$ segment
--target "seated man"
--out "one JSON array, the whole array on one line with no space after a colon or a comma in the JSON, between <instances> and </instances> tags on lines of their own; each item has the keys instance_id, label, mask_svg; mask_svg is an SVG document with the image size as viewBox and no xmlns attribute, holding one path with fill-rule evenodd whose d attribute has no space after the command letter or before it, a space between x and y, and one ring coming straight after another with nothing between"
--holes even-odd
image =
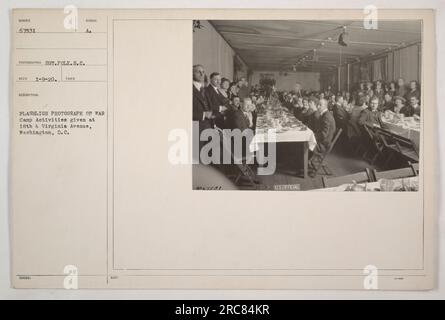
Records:
<instances>
[{"instance_id":1,"label":"seated man","mask_svg":"<svg viewBox=\"0 0 445 320\"><path fill-rule=\"evenodd\" d=\"M309 101L307 98L303 98L303 104L302 106L298 108L294 108L294 117L303 122L305 121L309 110Z\"/></svg>"},{"instance_id":2,"label":"seated man","mask_svg":"<svg viewBox=\"0 0 445 320\"><path fill-rule=\"evenodd\" d=\"M379 105L379 98L375 96L375 97L371 98L370 103L370 107L363 110L360 115L358 122L359 125L363 126L367 125L372 127L375 126L379 126L380 128L380 123L381 113L378 109Z\"/></svg>"},{"instance_id":3,"label":"seated man","mask_svg":"<svg viewBox=\"0 0 445 320\"><path fill-rule=\"evenodd\" d=\"M405 117L411 117L415 115L420 116L420 111L421 111L419 103L419 99L414 95L410 96L409 105L403 107L400 111L401 114L404 114Z\"/></svg>"},{"instance_id":4,"label":"seated man","mask_svg":"<svg viewBox=\"0 0 445 320\"><path fill-rule=\"evenodd\" d=\"M397 114L400 114L401 110L405 107L405 101L406 101L403 97L397 96L396 96L392 99L394 99L394 107L392 111Z\"/></svg>"},{"instance_id":5,"label":"seated man","mask_svg":"<svg viewBox=\"0 0 445 320\"><path fill-rule=\"evenodd\" d=\"M333 115L336 122L336 126L341 128L345 130L347 123L349 119L349 115L344 107L344 100L343 96L339 95L336 99L336 102L333 107Z\"/></svg>"},{"instance_id":6,"label":"seated man","mask_svg":"<svg viewBox=\"0 0 445 320\"><path fill-rule=\"evenodd\" d=\"M308 107L308 102L307 98L299 98L298 97L297 102L293 107L293 113L296 118L301 121L302 121L302 116L307 110L309 106Z\"/></svg>"},{"instance_id":7,"label":"seated man","mask_svg":"<svg viewBox=\"0 0 445 320\"><path fill-rule=\"evenodd\" d=\"M328 99L329 99L328 102L328 110L331 111L332 111L336 103L336 97L333 93Z\"/></svg>"},{"instance_id":8,"label":"seated man","mask_svg":"<svg viewBox=\"0 0 445 320\"><path fill-rule=\"evenodd\" d=\"M360 126L361 134L361 140L362 144L367 148L375 148L376 138L372 130L370 130L370 127L381 127L381 117L382 113L379 110L379 99L376 95L370 99L370 106L362 111L358 122Z\"/></svg>"},{"instance_id":9,"label":"seated man","mask_svg":"<svg viewBox=\"0 0 445 320\"><path fill-rule=\"evenodd\" d=\"M361 134L360 127L358 122L361 114L363 110L367 109L368 107L366 104L366 100L364 96L359 96L357 103L357 105L352 108L348 124L348 131L347 133L350 140L354 140L355 141L359 138Z\"/></svg>"},{"instance_id":10,"label":"seated man","mask_svg":"<svg viewBox=\"0 0 445 320\"><path fill-rule=\"evenodd\" d=\"M365 94L369 96L370 97L372 97L374 95L373 88L372 90L373 85L371 81L367 81L365 85Z\"/></svg>"},{"instance_id":11,"label":"seated man","mask_svg":"<svg viewBox=\"0 0 445 320\"><path fill-rule=\"evenodd\" d=\"M316 152L321 153L325 152L329 147L335 134L336 130L336 126L334 118L332 114L328 109L328 103L326 99L321 99L318 106L318 111L320 115L319 122L319 129L315 132L315 136L317 141L317 145Z\"/></svg>"},{"instance_id":12,"label":"seated man","mask_svg":"<svg viewBox=\"0 0 445 320\"><path fill-rule=\"evenodd\" d=\"M243 111L244 115L248 121L249 125L248 127L253 130L254 130L254 126L256 122L256 117L255 106L252 102L252 99L248 97L247 97L243 99L243 103L241 109Z\"/></svg>"},{"instance_id":13,"label":"seated man","mask_svg":"<svg viewBox=\"0 0 445 320\"><path fill-rule=\"evenodd\" d=\"M226 115L226 119L225 121L227 130L228 129L239 129L243 131L248 128L250 124L244 113L241 109L240 99L238 96L234 96L232 100L232 104L230 110L227 111Z\"/></svg>"},{"instance_id":14,"label":"seated man","mask_svg":"<svg viewBox=\"0 0 445 320\"><path fill-rule=\"evenodd\" d=\"M254 110L254 106L252 104L251 99L247 97L243 99L243 105L241 105L239 97L234 97L232 106L226 113L226 128L224 129L229 129L233 130L238 129L246 135L242 137L242 149L237 151L235 150L235 146L236 136L233 136L231 141L232 153L237 158L251 156L249 149L250 142L254 135L254 118L252 112ZM232 134L236 134L233 131Z\"/></svg>"},{"instance_id":15,"label":"seated man","mask_svg":"<svg viewBox=\"0 0 445 320\"><path fill-rule=\"evenodd\" d=\"M249 92L248 83L246 79L247 78L242 77L238 82L238 88L239 88L238 92L238 96L242 99L249 96Z\"/></svg>"},{"instance_id":16,"label":"seated man","mask_svg":"<svg viewBox=\"0 0 445 320\"><path fill-rule=\"evenodd\" d=\"M390 110L390 111L394 112L394 107L395 105L389 92L388 92L384 94L384 101L382 105L381 110L382 111Z\"/></svg>"},{"instance_id":17,"label":"seated man","mask_svg":"<svg viewBox=\"0 0 445 320\"><path fill-rule=\"evenodd\" d=\"M308 108L307 112L304 114L302 122L309 127L313 132L317 132L319 127L319 123L320 115L318 108L319 101L317 98L313 97L309 99Z\"/></svg>"}]
</instances>

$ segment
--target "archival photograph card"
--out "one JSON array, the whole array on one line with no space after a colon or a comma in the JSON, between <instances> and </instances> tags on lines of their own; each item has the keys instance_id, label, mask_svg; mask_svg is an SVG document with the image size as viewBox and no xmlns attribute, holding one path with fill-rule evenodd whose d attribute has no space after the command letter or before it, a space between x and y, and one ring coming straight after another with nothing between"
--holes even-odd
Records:
<instances>
[{"instance_id":1,"label":"archival photograph card","mask_svg":"<svg viewBox=\"0 0 445 320\"><path fill-rule=\"evenodd\" d=\"M437 172L438 164L434 10L387 10L371 7L365 10L157 9L83 9L69 6L51 9L14 9L11 13L12 42L11 61L11 153L10 160L12 286L16 288L205 289L344 289L367 290L427 290L436 287Z\"/></svg>"}]
</instances>

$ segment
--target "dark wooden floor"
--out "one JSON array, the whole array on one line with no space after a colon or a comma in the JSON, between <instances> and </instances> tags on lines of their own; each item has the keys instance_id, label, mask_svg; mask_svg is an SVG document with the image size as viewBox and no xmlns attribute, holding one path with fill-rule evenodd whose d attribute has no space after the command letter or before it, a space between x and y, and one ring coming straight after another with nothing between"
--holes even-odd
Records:
<instances>
[{"instance_id":1,"label":"dark wooden floor","mask_svg":"<svg viewBox=\"0 0 445 320\"><path fill-rule=\"evenodd\" d=\"M291 191L319 189L323 187L322 182L322 176L325 174L322 169L316 176L312 177L303 178L303 143L295 143L287 142L276 144L276 169L274 175L257 175L257 183L254 187L245 179L241 179L235 187L229 179L233 181L240 171L238 167L234 165L224 165L212 166L215 171L220 175L213 178L206 182L207 178L198 176L194 171L194 185L219 185L221 180L226 180L227 184L232 184L232 189L253 190L286 190ZM365 170L366 168L375 169L379 171L407 166L406 160L392 160L389 168L386 159L380 159L375 165L371 165L370 161L363 159L363 154L358 152L347 141L345 142L340 139L325 160L331 174L331 176L341 176L356 173ZM256 172L257 167L253 166L250 167Z\"/></svg>"},{"instance_id":2,"label":"dark wooden floor","mask_svg":"<svg viewBox=\"0 0 445 320\"><path fill-rule=\"evenodd\" d=\"M302 145L298 143L279 143L277 146L277 166L275 174L271 175L257 176L260 183L260 189L269 190L308 190L322 188L322 177L324 173L320 169L320 173L313 177L302 178L302 153ZM370 164L359 155L354 155L353 152L346 147L338 144L328 156L325 161L329 168L333 176L340 176L355 173L363 170L366 168L379 168ZM249 189L247 183L244 188ZM243 184L239 187L243 188Z\"/></svg>"}]
</instances>

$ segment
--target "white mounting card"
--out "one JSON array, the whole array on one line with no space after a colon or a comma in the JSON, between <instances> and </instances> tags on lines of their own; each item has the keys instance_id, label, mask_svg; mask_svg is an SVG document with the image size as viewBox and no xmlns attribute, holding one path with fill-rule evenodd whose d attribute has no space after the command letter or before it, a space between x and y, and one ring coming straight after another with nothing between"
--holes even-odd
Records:
<instances>
[{"instance_id":1,"label":"white mounting card","mask_svg":"<svg viewBox=\"0 0 445 320\"><path fill-rule=\"evenodd\" d=\"M432 289L436 286L437 160L437 126L434 10L378 10L378 23L387 30L367 30L361 22L366 18L361 10L287 10L183 9L136 10L80 9L68 7L57 9L16 9L12 11L11 178L12 285L16 288L72 288L297 289L418 290ZM307 180L317 185L325 175L320 172L313 178L303 173L302 183L285 188L281 179L274 190L196 190L193 160L192 119L195 115L194 97L191 89L193 65L204 65L208 79L214 70L234 80L242 73L254 85L269 74L275 74L277 90L288 83L283 79L299 68L309 75L297 80L319 92L326 78L352 91L356 69L362 76L370 66L369 81L397 79L407 67L406 49L413 34L419 36L416 72L421 90L422 113L417 130L407 131L416 133L419 161L415 192L322 192L322 187L304 192ZM309 132L301 150L303 168L312 154L311 142L321 140L314 130L314 141ZM262 24L276 22L276 28L268 29L268 44L257 40ZM324 51L328 57L340 57L341 64L323 68ZM299 22L298 27L289 32L279 27L293 21ZM418 25L419 29L397 29L402 23ZM288 71L271 72L281 61ZM344 30L345 46L340 45L336 36ZM210 166L204 166L202 173L216 179L219 175L205 172ZM386 46L381 45L381 34L387 34ZM275 58L287 54L291 62ZM393 33L397 33L397 41L390 41ZM367 57L355 61L354 54ZM312 55L303 62L307 51ZM379 161L369 168L379 168Z\"/></svg>"}]
</instances>

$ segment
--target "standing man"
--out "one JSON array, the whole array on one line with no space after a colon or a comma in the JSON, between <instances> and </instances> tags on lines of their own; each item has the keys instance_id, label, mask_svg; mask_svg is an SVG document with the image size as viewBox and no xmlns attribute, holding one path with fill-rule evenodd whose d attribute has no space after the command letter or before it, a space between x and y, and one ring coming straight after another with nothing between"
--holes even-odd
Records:
<instances>
[{"instance_id":1,"label":"standing man","mask_svg":"<svg viewBox=\"0 0 445 320\"><path fill-rule=\"evenodd\" d=\"M317 142L317 149L316 149L318 153L323 153L329 148L336 131L336 126L334 118L332 114L328 109L328 103L326 99L320 99L318 107L318 111L320 115L319 122L319 127L317 132L315 133Z\"/></svg>"},{"instance_id":2,"label":"standing man","mask_svg":"<svg viewBox=\"0 0 445 320\"><path fill-rule=\"evenodd\" d=\"M193 65L193 83L192 87L193 89L193 121L198 123L198 132L193 132L194 139L198 134L198 141L193 141L199 145L199 151L205 144L205 142L199 140L202 131L212 127L211 124L212 113L210 110L205 94L204 81L205 73L204 69L202 65Z\"/></svg>"},{"instance_id":3,"label":"standing man","mask_svg":"<svg viewBox=\"0 0 445 320\"><path fill-rule=\"evenodd\" d=\"M212 112L214 121L214 125L222 129L224 128L224 116L223 114L227 108L224 105L224 100L220 92L221 76L218 72L213 72L210 76L210 82L205 91L206 97L209 104L210 109Z\"/></svg>"},{"instance_id":4,"label":"standing man","mask_svg":"<svg viewBox=\"0 0 445 320\"><path fill-rule=\"evenodd\" d=\"M204 81L205 73L204 69L202 65L194 65L193 68L193 121L199 121L200 132L205 129L211 128L211 119L212 113L209 107L205 94Z\"/></svg>"},{"instance_id":5,"label":"standing man","mask_svg":"<svg viewBox=\"0 0 445 320\"><path fill-rule=\"evenodd\" d=\"M296 98L301 98L303 97L302 88L301 90L301 85L300 83L296 83L294 88L295 90L294 95L295 93Z\"/></svg>"}]
</instances>

